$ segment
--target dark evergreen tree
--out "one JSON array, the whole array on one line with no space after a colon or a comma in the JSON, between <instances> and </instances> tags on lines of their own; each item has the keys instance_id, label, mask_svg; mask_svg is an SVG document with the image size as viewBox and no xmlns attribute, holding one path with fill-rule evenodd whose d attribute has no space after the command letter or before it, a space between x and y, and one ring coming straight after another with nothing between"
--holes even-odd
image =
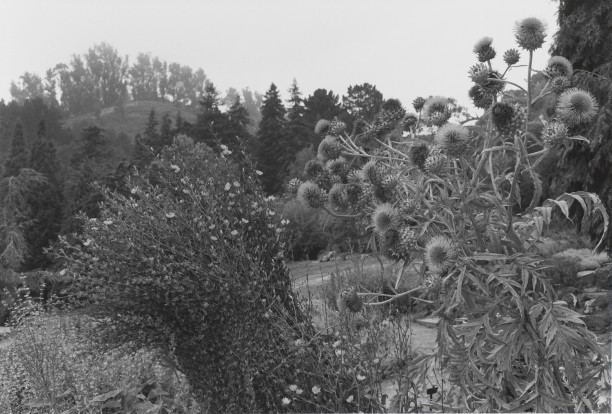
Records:
<instances>
[{"instance_id":1,"label":"dark evergreen tree","mask_svg":"<svg viewBox=\"0 0 612 414\"><path fill-rule=\"evenodd\" d=\"M263 172L262 179L263 187L266 193L271 194L276 194L282 189L282 181L279 176L281 172L281 166L278 160L283 158L284 150L282 146L286 132L285 127L285 110L276 85L272 83L269 90L265 94L261 111L262 116L257 135L258 156L257 157L259 169Z\"/></svg>"},{"instance_id":2,"label":"dark evergreen tree","mask_svg":"<svg viewBox=\"0 0 612 414\"><path fill-rule=\"evenodd\" d=\"M172 124L169 113L165 113L162 117L160 128L160 142L163 147L171 145L173 141L174 135Z\"/></svg>"},{"instance_id":3,"label":"dark evergreen tree","mask_svg":"<svg viewBox=\"0 0 612 414\"><path fill-rule=\"evenodd\" d=\"M346 122L348 117L347 113L341 106L339 102L339 96L334 94L333 91L328 91L324 89L318 89L304 101L305 109L305 117L307 124L311 126L313 130L317 122L321 119L326 119L331 120L335 117L338 117ZM320 137L313 135L313 143L314 148L317 148L320 142Z\"/></svg>"},{"instance_id":4,"label":"dark evergreen tree","mask_svg":"<svg viewBox=\"0 0 612 414\"><path fill-rule=\"evenodd\" d=\"M582 1L578 0L560 0L558 19L559 27L550 54L563 56L572 62L575 71L571 81L574 86L590 91L598 101L599 111L594 121L588 125L572 129L571 133L589 137L590 145L577 141L573 141L557 149L556 157L551 157L559 160L558 164L549 166L554 174L543 174L548 180L550 197L566 191L586 190L597 193L605 204L608 212L612 212L612 17L612 2L605 0ZM596 222L590 225L593 234L600 232L602 223ZM612 232L608 232L607 250L612 251Z\"/></svg>"},{"instance_id":5,"label":"dark evergreen tree","mask_svg":"<svg viewBox=\"0 0 612 414\"><path fill-rule=\"evenodd\" d=\"M254 154L254 141L252 135L249 133L248 128L251 122L248 111L243 105L241 101L240 95L236 94L234 100L227 113L227 122L225 130L223 132L222 141L233 153L235 158L239 161L241 160L240 150L244 150L249 154Z\"/></svg>"},{"instance_id":6,"label":"dark evergreen tree","mask_svg":"<svg viewBox=\"0 0 612 414\"><path fill-rule=\"evenodd\" d=\"M9 155L5 163L4 170L4 177L17 176L22 168L26 168L28 164L28 153L26 147L22 121L18 120L15 127Z\"/></svg>"},{"instance_id":7,"label":"dark evergreen tree","mask_svg":"<svg viewBox=\"0 0 612 414\"><path fill-rule=\"evenodd\" d=\"M158 129L159 123L156 116L154 109L151 109L148 118L146 126L142 136L143 142L151 150L154 155L158 155L160 153L163 146L162 139Z\"/></svg>"},{"instance_id":8,"label":"dark evergreen tree","mask_svg":"<svg viewBox=\"0 0 612 414\"><path fill-rule=\"evenodd\" d=\"M201 108L196 123L191 131L191 135L196 141L205 143L213 148L217 148L218 144L222 142L222 138L223 132L227 126L228 120L227 115L222 113L219 107L219 94L213 83L208 82L200 101Z\"/></svg>"},{"instance_id":9,"label":"dark evergreen tree","mask_svg":"<svg viewBox=\"0 0 612 414\"><path fill-rule=\"evenodd\" d=\"M30 258L24 265L24 270L46 267L51 263L43 252L43 248L47 247L57 236L61 228L63 216L63 206L64 202L60 163L57 158L55 145L47 138L44 121L41 121L37 137L33 143L30 158L29 167L43 175L47 179L44 184L34 185L27 198L30 214L30 219L24 230L25 238L29 248Z\"/></svg>"},{"instance_id":10,"label":"dark evergreen tree","mask_svg":"<svg viewBox=\"0 0 612 414\"><path fill-rule=\"evenodd\" d=\"M342 98L342 105L344 108L354 120L360 118L368 122L372 122L380 110L383 102L383 94L374 86L368 83L364 83L362 84L348 87L347 95Z\"/></svg>"}]
</instances>

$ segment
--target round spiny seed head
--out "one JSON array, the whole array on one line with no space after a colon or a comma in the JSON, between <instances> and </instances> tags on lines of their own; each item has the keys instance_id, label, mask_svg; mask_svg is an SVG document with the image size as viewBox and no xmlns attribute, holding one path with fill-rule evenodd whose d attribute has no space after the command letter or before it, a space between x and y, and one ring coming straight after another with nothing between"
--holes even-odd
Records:
<instances>
[{"instance_id":1,"label":"round spiny seed head","mask_svg":"<svg viewBox=\"0 0 612 414\"><path fill-rule=\"evenodd\" d=\"M415 110L415 111L420 112L423 107L426 101L423 97L416 97L418 98L414 99L412 103Z\"/></svg>"},{"instance_id":2,"label":"round spiny seed head","mask_svg":"<svg viewBox=\"0 0 612 414\"><path fill-rule=\"evenodd\" d=\"M482 109L486 109L490 107L493 101L493 97L485 92L485 91L481 86L477 85L473 85L470 89L468 93L473 102L475 106Z\"/></svg>"},{"instance_id":3,"label":"round spiny seed head","mask_svg":"<svg viewBox=\"0 0 612 414\"><path fill-rule=\"evenodd\" d=\"M380 233L384 233L396 227L398 223L398 216L397 212L390 203L385 203L377 206L372 216L372 223L376 232Z\"/></svg>"},{"instance_id":4,"label":"round spiny seed head","mask_svg":"<svg viewBox=\"0 0 612 414\"><path fill-rule=\"evenodd\" d=\"M573 65L569 60L564 57L560 56L552 56L549 60L547 66L545 70L550 78L554 78L560 76L571 78L573 71Z\"/></svg>"},{"instance_id":5,"label":"round spiny seed head","mask_svg":"<svg viewBox=\"0 0 612 414\"><path fill-rule=\"evenodd\" d=\"M346 209L347 205L347 200L345 188L344 184L337 183L333 185L328 194L328 200L331 207L335 210L342 211Z\"/></svg>"},{"instance_id":6,"label":"round spiny seed head","mask_svg":"<svg viewBox=\"0 0 612 414\"><path fill-rule=\"evenodd\" d=\"M362 134L366 129L368 125L366 121L360 118L359 118L354 122L352 135L356 136L357 135Z\"/></svg>"},{"instance_id":7,"label":"round spiny seed head","mask_svg":"<svg viewBox=\"0 0 612 414\"><path fill-rule=\"evenodd\" d=\"M468 72L471 79L474 83L481 86L486 84L490 81L488 80L490 73L490 71L486 64L481 63L472 66Z\"/></svg>"},{"instance_id":8,"label":"round spiny seed head","mask_svg":"<svg viewBox=\"0 0 612 414\"><path fill-rule=\"evenodd\" d=\"M448 269L454 264L458 256L458 248L452 240L445 236L435 236L429 240L425 248L426 249L425 256L427 264L432 271L438 273Z\"/></svg>"},{"instance_id":9,"label":"round spiny seed head","mask_svg":"<svg viewBox=\"0 0 612 414\"><path fill-rule=\"evenodd\" d=\"M307 162L304 169L304 173L307 178L311 180L315 180L324 173L324 167L322 163L318 160L313 159Z\"/></svg>"},{"instance_id":10,"label":"round spiny seed head","mask_svg":"<svg viewBox=\"0 0 612 414\"><path fill-rule=\"evenodd\" d=\"M343 133L346 129L346 124L342 121L336 117L332 120L330 127L330 134L335 135L339 135Z\"/></svg>"},{"instance_id":11,"label":"round spiny seed head","mask_svg":"<svg viewBox=\"0 0 612 414\"><path fill-rule=\"evenodd\" d=\"M417 244L417 236L416 232L409 227L402 227L399 232L399 239L398 246L402 252L407 253L414 249Z\"/></svg>"},{"instance_id":12,"label":"round spiny seed head","mask_svg":"<svg viewBox=\"0 0 612 414\"><path fill-rule=\"evenodd\" d=\"M403 216L410 216L417 212L419 208L420 205L418 199L414 198L406 198L402 203L400 209L400 215Z\"/></svg>"},{"instance_id":13,"label":"round spiny seed head","mask_svg":"<svg viewBox=\"0 0 612 414\"><path fill-rule=\"evenodd\" d=\"M517 44L522 48L529 51L533 51L539 48L543 45L546 36L545 32L546 26L542 21L534 17L528 17L516 23L514 28Z\"/></svg>"},{"instance_id":14,"label":"round spiny seed head","mask_svg":"<svg viewBox=\"0 0 612 414\"><path fill-rule=\"evenodd\" d=\"M420 170L425 171L425 162L428 156L430 151L427 145L423 144L419 144L411 147L410 150L410 157L413 164L417 166Z\"/></svg>"},{"instance_id":15,"label":"round spiny seed head","mask_svg":"<svg viewBox=\"0 0 612 414\"><path fill-rule=\"evenodd\" d=\"M334 160L327 161L326 165L326 169L332 174L339 175L337 176L342 176L346 175L348 166L347 165L347 160L342 156Z\"/></svg>"},{"instance_id":16,"label":"round spiny seed head","mask_svg":"<svg viewBox=\"0 0 612 414\"><path fill-rule=\"evenodd\" d=\"M435 148L431 150L429 155L425 161L424 169L428 174L440 176L444 175L447 169L448 159L446 155L440 152L439 148Z\"/></svg>"},{"instance_id":17,"label":"round spiny seed head","mask_svg":"<svg viewBox=\"0 0 612 414\"><path fill-rule=\"evenodd\" d=\"M554 120L548 123L547 123L542 132L542 138L545 144L549 148L554 146L566 139L568 131L567 127L562 121Z\"/></svg>"},{"instance_id":18,"label":"round spiny seed head","mask_svg":"<svg viewBox=\"0 0 612 414\"><path fill-rule=\"evenodd\" d=\"M404 131L408 131L417 123L418 119L418 115L414 113L408 113L404 116L403 123L403 127Z\"/></svg>"},{"instance_id":19,"label":"round spiny seed head","mask_svg":"<svg viewBox=\"0 0 612 414\"><path fill-rule=\"evenodd\" d=\"M505 82L498 82L498 80L504 80L499 72L494 70L495 71L489 71L489 75L486 83L480 86L483 88L484 92L490 95L495 95L503 90L505 86Z\"/></svg>"},{"instance_id":20,"label":"round spiny seed head","mask_svg":"<svg viewBox=\"0 0 612 414\"><path fill-rule=\"evenodd\" d=\"M287 193L296 195L299 188L302 183L298 178L292 178L287 184Z\"/></svg>"},{"instance_id":21,"label":"round spiny seed head","mask_svg":"<svg viewBox=\"0 0 612 414\"><path fill-rule=\"evenodd\" d=\"M511 66L519 62L520 58L520 53L515 49L508 49L504 54L503 59L506 64L510 66Z\"/></svg>"},{"instance_id":22,"label":"round spiny seed head","mask_svg":"<svg viewBox=\"0 0 612 414\"><path fill-rule=\"evenodd\" d=\"M496 56L496 52L492 46L493 39L490 37L484 37L478 41L475 45L473 51L477 55L479 62L485 62L492 59Z\"/></svg>"},{"instance_id":23,"label":"round spiny seed head","mask_svg":"<svg viewBox=\"0 0 612 414\"><path fill-rule=\"evenodd\" d=\"M311 208L319 208L323 206L325 201L325 195L318 185L310 181L308 181L301 184L298 190L297 194L297 198L305 205Z\"/></svg>"},{"instance_id":24,"label":"round spiny seed head","mask_svg":"<svg viewBox=\"0 0 612 414\"><path fill-rule=\"evenodd\" d=\"M560 118L569 125L572 126L577 125L591 121L598 112L598 105L594 96L589 92L575 88L571 88L560 95L557 104L556 111Z\"/></svg>"},{"instance_id":25,"label":"round spiny seed head","mask_svg":"<svg viewBox=\"0 0 612 414\"><path fill-rule=\"evenodd\" d=\"M339 142L337 138L330 135L328 135L319 144L317 157L322 161L325 162L329 160L337 159L341 153L341 147Z\"/></svg>"},{"instance_id":26,"label":"round spiny seed head","mask_svg":"<svg viewBox=\"0 0 612 414\"><path fill-rule=\"evenodd\" d=\"M458 157L464 154L467 148L467 144L469 139L469 130L465 127L461 125L448 123L441 127L437 132L435 136L435 143L446 152L446 154L452 157Z\"/></svg>"},{"instance_id":27,"label":"round spiny seed head","mask_svg":"<svg viewBox=\"0 0 612 414\"><path fill-rule=\"evenodd\" d=\"M322 119L320 119L315 126L315 134L320 134L322 135L328 133L328 132L330 128L331 124L328 120Z\"/></svg>"},{"instance_id":28,"label":"round spiny seed head","mask_svg":"<svg viewBox=\"0 0 612 414\"><path fill-rule=\"evenodd\" d=\"M439 96L435 96L428 99L423 107L422 114L425 121L436 126L440 126L446 122L450 118L451 114L449 106L449 102L448 98L443 97Z\"/></svg>"},{"instance_id":29,"label":"round spiny seed head","mask_svg":"<svg viewBox=\"0 0 612 414\"><path fill-rule=\"evenodd\" d=\"M555 94L559 95L561 94L568 89L571 85L571 84L568 78L564 76L557 76L552 79L550 85L551 89Z\"/></svg>"},{"instance_id":30,"label":"round spiny seed head","mask_svg":"<svg viewBox=\"0 0 612 414\"><path fill-rule=\"evenodd\" d=\"M382 180L381 185L385 191L391 191L395 189L399 183L399 177L396 175L385 175L383 179Z\"/></svg>"},{"instance_id":31,"label":"round spiny seed head","mask_svg":"<svg viewBox=\"0 0 612 414\"><path fill-rule=\"evenodd\" d=\"M344 186L345 191L346 201L349 205L353 205L358 203L362 193L363 193L363 188L360 184L354 183L349 183Z\"/></svg>"},{"instance_id":32,"label":"round spiny seed head","mask_svg":"<svg viewBox=\"0 0 612 414\"><path fill-rule=\"evenodd\" d=\"M379 184L381 181L381 177L379 169L376 161L372 160L364 165L361 170L362 176L365 181L375 185Z\"/></svg>"},{"instance_id":33,"label":"round spiny seed head","mask_svg":"<svg viewBox=\"0 0 612 414\"><path fill-rule=\"evenodd\" d=\"M341 291L337 298L337 304L338 310L342 313L347 310L354 313L358 313L362 309L363 305L362 299L358 296L356 287L352 286L345 289Z\"/></svg>"},{"instance_id":34,"label":"round spiny seed head","mask_svg":"<svg viewBox=\"0 0 612 414\"><path fill-rule=\"evenodd\" d=\"M511 122L514 114L514 110L513 106L508 103L504 102L498 102L493 106L492 111L492 120L497 129L500 130L508 126Z\"/></svg>"}]
</instances>

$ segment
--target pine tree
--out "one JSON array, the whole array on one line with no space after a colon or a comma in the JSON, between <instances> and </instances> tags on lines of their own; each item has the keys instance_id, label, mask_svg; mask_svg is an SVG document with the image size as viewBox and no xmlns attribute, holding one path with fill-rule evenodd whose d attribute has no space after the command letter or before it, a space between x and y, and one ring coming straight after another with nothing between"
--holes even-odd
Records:
<instances>
[{"instance_id":1,"label":"pine tree","mask_svg":"<svg viewBox=\"0 0 612 414\"><path fill-rule=\"evenodd\" d=\"M222 139L223 130L227 127L228 118L226 114L223 114L219 108L219 94L212 82L207 82L205 89L200 101L200 111L195 125L191 132L193 137L196 141L203 142L214 149Z\"/></svg>"},{"instance_id":2,"label":"pine tree","mask_svg":"<svg viewBox=\"0 0 612 414\"><path fill-rule=\"evenodd\" d=\"M262 117L257 135L258 155L258 163L259 169L263 172L262 181L264 190L269 194L275 194L279 192L282 186L282 182L279 178L280 169L279 160L284 157L284 149L282 146L286 132L284 115L286 111L279 96L279 92L275 84L272 83L269 90L265 94L261 111Z\"/></svg>"},{"instance_id":3,"label":"pine tree","mask_svg":"<svg viewBox=\"0 0 612 414\"><path fill-rule=\"evenodd\" d=\"M376 87L368 83L365 83L360 85L350 86L347 91L347 95L342 98L343 102L342 105L352 117L354 119L360 118L368 122L372 122L377 113L380 111L383 101L383 95Z\"/></svg>"},{"instance_id":4,"label":"pine tree","mask_svg":"<svg viewBox=\"0 0 612 414\"><path fill-rule=\"evenodd\" d=\"M234 100L227 113L227 125L223 132L222 142L238 157L240 147L244 147L249 153L252 153L253 149L252 135L248 131L248 127L251 122L248 111L243 105L241 101L240 95L236 94Z\"/></svg>"},{"instance_id":5,"label":"pine tree","mask_svg":"<svg viewBox=\"0 0 612 414\"><path fill-rule=\"evenodd\" d=\"M156 116L154 109L151 109L148 118L143 135L142 139L144 144L153 151L153 154L157 155L160 153L163 146L160 134L158 130L159 123Z\"/></svg>"},{"instance_id":6,"label":"pine tree","mask_svg":"<svg viewBox=\"0 0 612 414\"><path fill-rule=\"evenodd\" d=\"M295 160L296 154L306 147L311 146L315 138L312 126L306 121L305 116L306 110L304 106L304 101L301 97L301 94L295 78L289 90L290 97L288 101L287 118L287 123L284 146L285 155L284 159L280 160L282 167L283 175L287 175L290 166Z\"/></svg>"},{"instance_id":7,"label":"pine tree","mask_svg":"<svg viewBox=\"0 0 612 414\"><path fill-rule=\"evenodd\" d=\"M172 125L172 121L169 114L165 113L162 118L160 128L160 142L163 147L171 145L173 141L174 135Z\"/></svg>"},{"instance_id":8,"label":"pine tree","mask_svg":"<svg viewBox=\"0 0 612 414\"><path fill-rule=\"evenodd\" d=\"M57 158L55 145L47 138L44 121L41 121L36 140L33 142L29 164L31 169L40 173L46 178L46 183L34 186L28 195L27 200L30 210L30 220L24 232L31 256L24 268L26 270L48 266L50 262L43 252L43 248L56 238L61 228L63 213L63 186L61 181L60 164Z\"/></svg>"},{"instance_id":9,"label":"pine tree","mask_svg":"<svg viewBox=\"0 0 612 414\"><path fill-rule=\"evenodd\" d=\"M4 177L17 176L22 168L26 168L28 163L28 158L22 122L19 119L16 124L11 144L9 156L5 163L4 172Z\"/></svg>"}]
</instances>

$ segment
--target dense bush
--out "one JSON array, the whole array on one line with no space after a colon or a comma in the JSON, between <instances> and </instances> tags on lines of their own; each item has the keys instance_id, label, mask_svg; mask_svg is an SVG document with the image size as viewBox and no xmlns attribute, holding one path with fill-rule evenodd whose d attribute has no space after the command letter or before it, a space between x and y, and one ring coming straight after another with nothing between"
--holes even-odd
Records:
<instances>
[{"instance_id":1,"label":"dense bush","mask_svg":"<svg viewBox=\"0 0 612 414\"><path fill-rule=\"evenodd\" d=\"M180 136L174 146L165 150L146 176L133 175L130 180L131 192L129 197L102 189L105 199L99 220L81 217L85 224L79 243L72 245L64 238L56 252L75 279L74 291L86 305L84 311L101 323L91 332L98 344L110 347L122 346L162 350L186 376L202 406L211 412L269 410L281 401L273 397L279 381L274 375L275 367L281 366L284 353L280 351L289 332L281 332L274 320L279 317L299 322L301 317L291 291L287 270L283 264L281 235L284 223L270 207L254 177L256 172L247 166L239 167L226 159L216 157L210 149Z\"/></svg>"},{"instance_id":2,"label":"dense bush","mask_svg":"<svg viewBox=\"0 0 612 414\"><path fill-rule=\"evenodd\" d=\"M591 410L597 403L609 408L597 395L610 384L609 357L595 340L579 314L560 301L545 273L544 257L535 248L556 207L568 218L572 204L584 211L584 216L599 218L597 250L602 247L610 216L597 194L578 191L541 202L542 180L535 167L567 142L587 147L602 138L571 135L577 126L590 123L600 109L592 93L571 87L572 63L560 56L553 56L539 73L546 82L537 89L532 65L533 53L542 46L546 27L538 18L526 18L516 24L515 35L518 46L528 53L526 88L505 79L505 73L516 68L521 56L514 48L503 54L505 70L499 72L492 67L496 52L491 38L485 37L473 46L478 62L468 71L476 92L471 94L476 106L485 110L476 125L469 127L451 122L452 100L440 96L414 100L415 113L408 113L398 100L387 100L374 121L349 135L342 120L320 121L316 131L327 134L319 147L318 158L306 166L307 181L298 188L298 198L311 208L322 208L335 217L352 218L373 229L373 239L386 255L408 265L423 261L428 267L416 289L438 306L438 352L415 360L411 370L416 383L432 366L441 366L459 393L460 402L451 409L471 411L520 411ZM536 118L532 110L543 98L556 97L555 112ZM503 90L508 84L519 88L524 99L517 101ZM430 132L430 139L417 139L417 131ZM346 298L360 297L353 291ZM410 291L395 296L404 298Z\"/></svg>"}]
</instances>

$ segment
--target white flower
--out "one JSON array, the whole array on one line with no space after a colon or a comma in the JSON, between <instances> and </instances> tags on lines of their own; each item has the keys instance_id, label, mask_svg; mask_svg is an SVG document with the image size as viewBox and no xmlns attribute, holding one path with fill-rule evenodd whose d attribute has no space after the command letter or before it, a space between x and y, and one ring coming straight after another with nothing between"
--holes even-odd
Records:
<instances>
[{"instance_id":1,"label":"white flower","mask_svg":"<svg viewBox=\"0 0 612 414\"><path fill-rule=\"evenodd\" d=\"M339 357L344 355L345 351L341 350L342 349L337 349L335 352L335 354Z\"/></svg>"},{"instance_id":2,"label":"white flower","mask_svg":"<svg viewBox=\"0 0 612 414\"><path fill-rule=\"evenodd\" d=\"M168 218L173 218L177 215L173 212L169 212L171 213L167 213L164 215Z\"/></svg>"},{"instance_id":3,"label":"white flower","mask_svg":"<svg viewBox=\"0 0 612 414\"><path fill-rule=\"evenodd\" d=\"M229 220L226 219L222 222L227 226L229 226L230 223Z\"/></svg>"},{"instance_id":4,"label":"white flower","mask_svg":"<svg viewBox=\"0 0 612 414\"><path fill-rule=\"evenodd\" d=\"M263 174L261 171L257 170L256 169L256 174L260 176Z\"/></svg>"},{"instance_id":5,"label":"white flower","mask_svg":"<svg viewBox=\"0 0 612 414\"><path fill-rule=\"evenodd\" d=\"M215 228L215 225L210 225L208 228L212 230Z\"/></svg>"},{"instance_id":6,"label":"white flower","mask_svg":"<svg viewBox=\"0 0 612 414\"><path fill-rule=\"evenodd\" d=\"M91 228L93 231L97 231L98 229L98 227L93 227Z\"/></svg>"},{"instance_id":7,"label":"white flower","mask_svg":"<svg viewBox=\"0 0 612 414\"><path fill-rule=\"evenodd\" d=\"M237 230L233 230L231 233L232 236L236 236L238 233L238 231Z\"/></svg>"},{"instance_id":8,"label":"white flower","mask_svg":"<svg viewBox=\"0 0 612 414\"><path fill-rule=\"evenodd\" d=\"M134 187L136 188L133 188L130 190L131 194L136 194L138 190L138 187Z\"/></svg>"},{"instance_id":9,"label":"white flower","mask_svg":"<svg viewBox=\"0 0 612 414\"><path fill-rule=\"evenodd\" d=\"M290 399L286 397L285 396L282 400L283 405L287 405L291 403L291 399Z\"/></svg>"},{"instance_id":10,"label":"white flower","mask_svg":"<svg viewBox=\"0 0 612 414\"><path fill-rule=\"evenodd\" d=\"M292 391L296 391L298 387L296 386L298 385L293 384L289 386L289 389Z\"/></svg>"},{"instance_id":11,"label":"white flower","mask_svg":"<svg viewBox=\"0 0 612 414\"><path fill-rule=\"evenodd\" d=\"M229 191L231 189L231 185L228 181L228 183L226 183L225 188L224 186L225 191Z\"/></svg>"},{"instance_id":12,"label":"white flower","mask_svg":"<svg viewBox=\"0 0 612 414\"><path fill-rule=\"evenodd\" d=\"M301 395L303 392L303 390L299 388L295 391L297 395Z\"/></svg>"},{"instance_id":13,"label":"white flower","mask_svg":"<svg viewBox=\"0 0 612 414\"><path fill-rule=\"evenodd\" d=\"M282 229L278 228L276 230L277 233L281 233L282 231Z\"/></svg>"},{"instance_id":14,"label":"white flower","mask_svg":"<svg viewBox=\"0 0 612 414\"><path fill-rule=\"evenodd\" d=\"M221 144L220 147L222 150L223 151L227 151L228 149L229 148L225 145Z\"/></svg>"},{"instance_id":15,"label":"white flower","mask_svg":"<svg viewBox=\"0 0 612 414\"><path fill-rule=\"evenodd\" d=\"M170 167L175 171L173 172L178 173L180 171L180 167L177 165L171 164Z\"/></svg>"},{"instance_id":16,"label":"white flower","mask_svg":"<svg viewBox=\"0 0 612 414\"><path fill-rule=\"evenodd\" d=\"M346 400L347 403L351 403L352 402L354 398L353 395L350 395Z\"/></svg>"},{"instance_id":17,"label":"white flower","mask_svg":"<svg viewBox=\"0 0 612 414\"><path fill-rule=\"evenodd\" d=\"M66 269L64 269L59 272L60 276L64 276L66 273Z\"/></svg>"},{"instance_id":18,"label":"white flower","mask_svg":"<svg viewBox=\"0 0 612 414\"><path fill-rule=\"evenodd\" d=\"M86 239L88 240L83 243L83 245L87 247L88 246L90 245L92 240L91 239Z\"/></svg>"},{"instance_id":19,"label":"white flower","mask_svg":"<svg viewBox=\"0 0 612 414\"><path fill-rule=\"evenodd\" d=\"M335 348L336 348L341 344L341 340L337 340L337 341L333 343L332 347Z\"/></svg>"},{"instance_id":20,"label":"white flower","mask_svg":"<svg viewBox=\"0 0 612 414\"><path fill-rule=\"evenodd\" d=\"M247 224L249 223L249 220L248 220L244 218L241 219L242 223Z\"/></svg>"},{"instance_id":21,"label":"white flower","mask_svg":"<svg viewBox=\"0 0 612 414\"><path fill-rule=\"evenodd\" d=\"M357 378L358 381L362 381L365 380L366 377L360 374L358 374L356 378Z\"/></svg>"},{"instance_id":22,"label":"white flower","mask_svg":"<svg viewBox=\"0 0 612 414\"><path fill-rule=\"evenodd\" d=\"M315 386L313 386L312 389L312 393L316 395L320 393L321 389L319 387Z\"/></svg>"},{"instance_id":23,"label":"white flower","mask_svg":"<svg viewBox=\"0 0 612 414\"><path fill-rule=\"evenodd\" d=\"M236 187L240 187L240 184L236 181L234 181L233 185Z\"/></svg>"},{"instance_id":24,"label":"white flower","mask_svg":"<svg viewBox=\"0 0 612 414\"><path fill-rule=\"evenodd\" d=\"M109 225L113 224L113 221L109 220L107 220L103 222L104 223L102 224Z\"/></svg>"},{"instance_id":25,"label":"white flower","mask_svg":"<svg viewBox=\"0 0 612 414\"><path fill-rule=\"evenodd\" d=\"M373 361L374 364L378 364L380 360L378 359L380 358L375 358Z\"/></svg>"},{"instance_id":26,"label":"white flower","mask_svg":"<svg viewBox=\"0 0 612 414\"><path fill-rule=\"evenodd\" d=\"M211 236L210 239L214 241L215 241L219 240L214 236Z\"/></svg>"}]
</instances>

